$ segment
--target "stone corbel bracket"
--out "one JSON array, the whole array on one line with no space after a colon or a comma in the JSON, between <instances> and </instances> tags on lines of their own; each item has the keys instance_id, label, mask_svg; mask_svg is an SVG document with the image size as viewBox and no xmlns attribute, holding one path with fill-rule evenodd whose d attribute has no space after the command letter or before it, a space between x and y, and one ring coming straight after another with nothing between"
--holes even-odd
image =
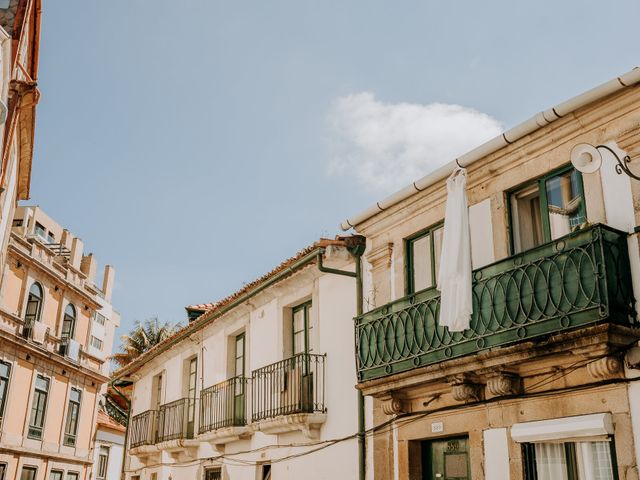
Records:
<instances>
[{"instance_id":1,"label":"stone corbel bracket","mask_svg":"<svg viewBox=\"0 0 640 480\"><path fill-rule=\"evenodd\" d=\"M491 369L483 373L486 385L486 397L498 397L517 394L522 392L522 382L520 377L516 373L500 368L495 369Z\"/></svg>"},{"instance_id":2,"label":"stone corbel bracket","mask_svg":"<svg viewBox=\"0 0 640 480\"><path fill-rule=\"evenodd\" d=\"M469 402L478 401L483 398L483 386L475 377L465 374L455 375L448 378L447 381L451 386L451 394L455 401L462 402Z\"/></svg>"},{"instance_id":3,"label":"stone corbel bracket","mask_svg":"<svg viewBox=\"0 0 640 480\"><path fill-rule=\"evenodd\" d=\"M574 354L585 358L587 371L592 378L596 380L606 380L623 377L624 373L624 368L623 363L618 353L612 353L611 349L606 345L600 348L587 347L573 350Z\"/></svg>"},{"instance_id":4,"label":"stone corbel bracket","mask_svg":"<svg viewBox=\"0 0 640 480\"><path fill-rule=\"evenodd\" d=\"M406 413L406 409L404 403L404 399L396 392L389 392L389 393L381 397L382 407L383 412L387 415L397 415L401 414Z\"/></svg>"}]
</instances>

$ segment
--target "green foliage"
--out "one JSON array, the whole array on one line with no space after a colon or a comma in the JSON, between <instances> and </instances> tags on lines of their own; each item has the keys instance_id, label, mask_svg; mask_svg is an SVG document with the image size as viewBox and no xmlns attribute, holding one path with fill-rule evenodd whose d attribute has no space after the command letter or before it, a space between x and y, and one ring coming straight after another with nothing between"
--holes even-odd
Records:
<instances>
[{"instance_id":1,"label":"green foliage","mask_svg":"<svg viewBox=\"0 0 640 480\"><path fill-rule=\"evenodd\" d=\"M167 322L161 323L157 317L153 317L142 322L136 321L135 326L129 334L121 336L122 342L121 351L115 354L111 357L114 363L119 367L123 367L131 363L141 355L146 352L172 335L180 328L179 324L174 325Z\"/></svg>"}]
</instances>

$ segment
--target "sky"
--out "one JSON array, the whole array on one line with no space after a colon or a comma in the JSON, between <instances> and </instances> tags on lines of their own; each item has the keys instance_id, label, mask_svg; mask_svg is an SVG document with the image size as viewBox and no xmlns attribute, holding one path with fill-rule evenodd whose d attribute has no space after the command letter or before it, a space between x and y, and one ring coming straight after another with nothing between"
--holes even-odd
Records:
<instances>
[{"instance_id":1,"label":"sky","mask_svg":"<svg viewBox=\"0 0 640 480\"><path fill-rule=\"evenodd\" d=\"M86 252L94 252L100 264L113 264L117 270L113 301L123 320L118 335L129 332L135 321L157 316L163 321L186 322L184 306L223 298L321 237L336 236L339 222L514 125L550 107L640 65L636 34L640 2L621 0L606 5L596 1L481 2L403 1L341 1L93 0L43 0L39 85L42 95L38 110L31 201L83 240Z\"/></svg>"}]
</instances>

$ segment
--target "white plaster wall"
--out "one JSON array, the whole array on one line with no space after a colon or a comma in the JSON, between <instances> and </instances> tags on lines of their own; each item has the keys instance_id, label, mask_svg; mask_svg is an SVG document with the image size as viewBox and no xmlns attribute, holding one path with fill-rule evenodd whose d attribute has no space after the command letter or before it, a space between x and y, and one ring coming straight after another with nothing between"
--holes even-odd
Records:
<instances>
[{"instance_id":1,"label":"white plaster wall","mask_svg":"<svg viewBox=\"0 0 640 480\"><path fill-rule=\"evenodd\" d=\"M509 480L509 456L507 430L506 428L496 428L483 431L484 449L484 458L485 478L492 480Z\"/></svg>"},{"instance_id":2,"label":"white plaster wall","mask_svg":"<svg viewBox=\"0 0 640 480\"><path fill-rule=\"evenodd\" d=\"M95 442L94 459L94 466L92 470L91 480L97 480L97 471L100 448L100 446L104 446L110 448L109 456L109 460L106 479L109 480L118 480L120 479L124 450L123 446L117 444L101 442Z\"/></svg>"}]
</instances>

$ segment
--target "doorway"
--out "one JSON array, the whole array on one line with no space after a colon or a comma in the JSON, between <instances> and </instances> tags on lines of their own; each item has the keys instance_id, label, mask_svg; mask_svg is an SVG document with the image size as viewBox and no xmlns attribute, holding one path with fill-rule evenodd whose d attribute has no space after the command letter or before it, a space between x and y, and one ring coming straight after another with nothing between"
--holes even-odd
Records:
<instances>
[{"instance_id":1,"label":"doorway","mask_svg":"<svg viewBox=\"0 0 640 480\"><path fill-rule=\"evenodd\" d=\"M427 441L421 442L422 458L422 476L423 480L471 480L469 462L468 437L457 437L439 440Z\"/></svg>"}]
</instances>

